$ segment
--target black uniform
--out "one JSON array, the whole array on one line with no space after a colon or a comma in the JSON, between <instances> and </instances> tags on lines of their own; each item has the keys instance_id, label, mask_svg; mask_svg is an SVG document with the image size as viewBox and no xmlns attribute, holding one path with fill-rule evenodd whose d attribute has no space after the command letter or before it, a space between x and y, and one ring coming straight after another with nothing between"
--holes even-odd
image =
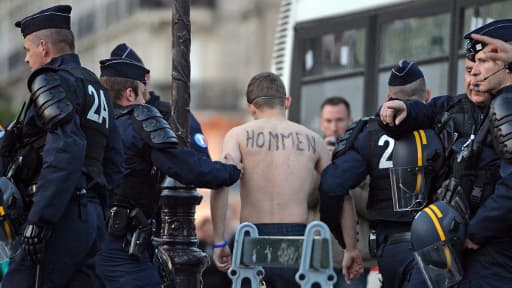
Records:
<instances>
[{"instance_id":1,"label":"black uniform","mask_svg":"<svg viewBox=\"0 0 512 288\"><path fill-rule=\"evenodd\" d=\"M377 256L380 272L383 276L383 287L399 287L407 283L414 287L422 287L426 285L419 271L412 273L414 265L414 255L409 251L410 225L414 215L410 212L395 212L393 208L389 170L392 165L392 154L395 140L384 133L374 118L364 118L352 124L338 143L332 163L324 169L321 176L320 187L320 206L321 220L327 224L340 243L344 243L340 229L340 209L344 196L349 195L349 190L358 186L370 174L370 187L367 207L370 226L377 230Z\"/></svg>"},{"instance_id":2,"label":"black uniform","mask_svg":"<svg viewBox=\"0 0 512 288\"><path fill-rule=\"evenodd\" d=\"M70 285L70 281L80 281L84 287L90 287L94 274L93 258L99 248L105 232L103 210L99 201L106 202L108 194L120 184L122 150L118 131L113 119L111 102L95 75L81 66L77 54L67 54L53 59L49 63L33 72L29 79L29 87L32 92L23 126L22 143L8 170L13 175L12 179L22 193L32 204L27 219L27 223L43 231L47 238L45 254L41 263L43 279L43 286L62 287ZM2 284L6 287L33 287L36 269L25 253L22 252L16 255Z\"/></svg>"},{"instance_id":3,"label":"black uniform","mask_svg":"<svg viewBox=\"0 0 512 288\"><path fill-rule=\"evenodd\" d=\"M454 193L462 191L463 200L466 208L460 206L469 218L467 230L467 238L482 247L477 250L466 250L463 262L464 275L460 286L465 287L502 287L512 280L512 243L510 234L512 222L508 216L512 211L512 199L509 194L512 187L512 165L498 154L500 152L493 145L492 113L488 116L488 107L478 107L470 101L466 95L460 95L455 97L445 96L434 97L428 105L414 101L406 102L408 114L406 118L402 124L394 128L382 126L396 134L406 133L404 131L421 127L436 127L446 147L448 154L450 173L449 178L444 182L439 194L440 200L452 201L443 197L448 193ZM506 94L512 92L512 87L508 86L496 94ZM462 161L457 161L466 143L466 155ZM468 142L472 134L474 139Z\"/></svg>"}]
</instances>

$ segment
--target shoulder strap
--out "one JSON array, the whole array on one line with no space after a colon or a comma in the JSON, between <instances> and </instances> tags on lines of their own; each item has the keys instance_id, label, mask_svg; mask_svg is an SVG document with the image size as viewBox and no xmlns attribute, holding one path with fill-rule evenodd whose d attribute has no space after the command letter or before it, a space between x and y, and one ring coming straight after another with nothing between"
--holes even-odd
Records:
<instances>
[{"instance_id":1,"label":"shoulder strap","mask_svg":"<svg viewBox=\"0 0 512 288\"><path fill-rule=\"evenodd\" d=\"M371 118L372 117L363 117L357 121L353 122L347 129L341 138L337 142L336 146L334 150L332 160L334 160L338 158L347 152L353 145L359 134Z\"/></svg>"}]
</instances>

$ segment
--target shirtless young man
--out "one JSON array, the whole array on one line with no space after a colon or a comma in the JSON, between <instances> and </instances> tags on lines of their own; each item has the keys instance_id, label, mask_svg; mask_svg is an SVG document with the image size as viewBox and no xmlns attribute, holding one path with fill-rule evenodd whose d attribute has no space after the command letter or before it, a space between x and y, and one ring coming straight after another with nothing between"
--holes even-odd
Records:
<instances>
[{"instance_id":1,"label":"shirtless young man","mask_svg":"<svg viewBox=\"0 0 512 288\"><path fill-rule=\"evenodd\" d=\"M265 72L255 75L249 82L246 95L249 110L255 120L234 128L229 131L224 140L223 155L230 154L244 165L243 175L240 180L241 206L240 222L250 222L256 224L260 236L304 236L308 216L307 199L314 180L314 170L319 174L330 161L330 155L321 137L305 127L285 119L285 111L290 106L291 98L287 96L282 80L273 73ZM219 270L227 271L231 265L231 251L227 245L217 245L225 242L224 228L228 198L228 190L224 188L211 194L211 210L214 227L214 240L218 247L214 251L214 260ZM297 269L266 268L264 280L269 287L299 287L294 278ZM352 227L347 223L347 236L351 233L355 233L355 222L352 218ZM347 243L347 249L352 248L358 253L354 243ZM344 205L353 205L349 199Z\"/></svg>"}]
</instances>

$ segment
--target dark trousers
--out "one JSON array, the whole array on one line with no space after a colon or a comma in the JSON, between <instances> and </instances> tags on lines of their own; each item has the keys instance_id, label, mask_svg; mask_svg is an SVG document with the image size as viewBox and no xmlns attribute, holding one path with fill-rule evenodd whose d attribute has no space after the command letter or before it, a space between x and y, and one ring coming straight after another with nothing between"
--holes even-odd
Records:
<instances>
[{"instance_id":1,"label":"dark trousers","mask_svg":"<svg viewBox=\"0 0 512 288\"><path fill-rule=\"evenodd\" d=\"M411 246L411 241L406 239L395 241L390 240L399 233L404 233L409 231L410 224L403 223L388 222L384 224L377 224L377 244L378 248L377 255L379 270L382 276L382 288L399 288L404 287L419 288L428 287L428 286L416 261Z\"/></svg>"},{"instance_id":2,"label":"dark trousers","mask_svg":"<svg viewBox=\"0 0 512 288\"><path fill-rule=\"evenodd\" d=\"M94 258L99 250L105 236L105 228L103 212L98 200L92 199L85 199L80 201L72 200L59 221L54 227L53 234L47 244L43 262L40 266L41 287L93 287L96 280ZM36 269L20 248L12 257L8 272L2 283L2 288L31 288L35 287Z\"/></svg>"},{"instance_id":3,"label":"dark trousers","mask_svg":"<svg viewBox=\"0 0 512 288\"><path fill-rule=\"evenodd\" d=\"M108 288L134 288L138 287L143 288L159 287L162 283L158 274L156 267L152 265L147 252L145 252L143 258L139 261L129 258L127 249L123 247L123 239L111 237L110 235L107 235L103 248L97 257L96 262L98 273L100 277Z\"/></svg>"},{"instance_id":4,"label":"dark trousers","mask_svg":"<svg viewBox=\"0 0 512 288\"><path fill-rule=\"evenodd\" d=\"M479 288L498 287L510 287L512 284L512 239L498 239L500 240L495 240L482 246L477 250L464 249L463 268L464 272L462 280L459 287L475 287Z\"/></svg>"},{"instance_id":5,"label":"dark trousers","mask_svg":"<svg viewBox=\"0 0 512 288\"><path fill-rule=\"evenodd\" d=\"M268 288L300 288L299 284L295 281L295 274L299 271L295 268L278 268L264 267L265 274L264 276L264 280ZM270 224L255 224L258 230L258 236L304 236L306 225L302 224L273 223L272 223ZM243 285L241 287L251 287L249 286Z\"/></svg>"}]
</instances>

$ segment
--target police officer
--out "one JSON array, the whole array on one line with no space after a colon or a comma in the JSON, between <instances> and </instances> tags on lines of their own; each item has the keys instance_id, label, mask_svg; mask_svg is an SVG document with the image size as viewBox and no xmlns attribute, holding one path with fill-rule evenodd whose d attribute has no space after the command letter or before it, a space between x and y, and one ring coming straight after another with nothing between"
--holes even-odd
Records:
<instances>
[{"instance_id":1,"label":"police officer","mask_svg":"<svg viewBox=\"0 0 512 288\"><path fill-rule=\"evenodd\" d=\"M370 184L367 208L369 225L376 230L376 244L369 248L374 250L378 261L379 269L383 279L383 287L401 287L408 283L413 287L425 287L426 283L422 279L421 272L412 273L414 266L414 255L409 251L410 227L414 214L410 212L395 212L393 208L389 170L392 165L392 154L395 143L394 139L386 135L383 130L379 128L376 118L365 118L353 123L338 142L333 155L333 162L325 168L321 176L320 188L321 202L320 208L321 218L330 228L333 233L341 243L342 234L340 230L340 206L344 196L348 195L349 191L361 183L370 174ZM415 63L402 59L399 64L392 69L388 83L389 88L388 99L392 97L403 98L417 98L425 101L429 99L430 93L426 88L424 75ZM344 265L350 260L344 260Z\"/></svg>"},{"instance_id":2,"label":"police officer","mask_svg":"<svg viewBox=\"0 0 512 288\"><path fill-rule=\"evenodd\" d=\"M439 199L451 203L469 220L465 244L466 250L463 266L464 274L460 287L503 287L509 284L512 279L512 239L510 234L512 223L510 216L512 208L511 190L512 168L507 148L510 144L502 131L507 131L511 124L508 117L512 112L510 101L512 78L508 63L486 59L485 54L493 51L493 47L472 38L473 33L496 38L509 43L512 39L512 19L494 21L480 27L464 36L467 40L466 83L467 96L453 97L438 97L426 106L419 103L391 101L382 105L381 118L387 130L393 130L398 134L417 127L435 126L443 138L443 142L451 147L453 152L450 177L445 181L438 194Z\"/></svg>"},{"instance_id":3,"label":"police officer","mask_svg":"<svg viewBox=\"0 0 512 288\"><path fill-rule=\"evenodd\" d=\"M108 232L105 248L98 257L98 272L109 287L157 287L162 283L148 256L151 236L151 219L155 218L160 194L161 175L165 174L184 184L213 189L231 185L239 179L240 171L236 166L211 161L189 148L178 148L176 137L168 123L154 107L144 104L143 92L145 88L145 75L150 71L143 66L126 58L109 58L101 61L101 81L110 92L116 107L116 121L119 125L125 154L124 161L126 169L120 190L115 193L113 199L114 203L108 222Z\"/></svg>"},{"instance_id":4,"label":"police officer","mask_svg":"<svg viewBox=\"0 0 512 288\"><path fill-rule=\"evenodd\" d=\"M208 142L202 131L200 124L192 112L189 112L189 130L191 139L191 147L206 157L210 159L210 156L208 152ZM171 118L171 107L170 102L162 101L160 96L156 94L156 92L150 89L150 83L151 77L149 71L145 76L146 82L146 88L144 92L144 97L146 104L150 105L156 108L168 122ZM111 52L111 57L117 57L129 59L144 66L144 64L142 60L134 50L125 43L120 43Z\"/></svg>"},{"instance_id":5,"label":"police officer","mask_svg":"<svg viewBox=\"0 0 512 288\"><path fill-rule=\"evenodd\" d=\"M24 204L31 205L20 239L22 250L14 255L2 287L94 287L94 257L105 235L104 213L99 200L105 201L109 191L117 188L121 176L122 154L119 134L113 119L111 102L96 76L90 71L81 67L78 55L74 53L74 38L70 26L71 5L58 5L40 11L15 23L24 37L25 61L32 71L28 81L30 95L24 121L9 131L10 143L16 144L14 149L2 149L2 151L14 151L6 173L23 195Z\"/></svg>"}]
</instances>

